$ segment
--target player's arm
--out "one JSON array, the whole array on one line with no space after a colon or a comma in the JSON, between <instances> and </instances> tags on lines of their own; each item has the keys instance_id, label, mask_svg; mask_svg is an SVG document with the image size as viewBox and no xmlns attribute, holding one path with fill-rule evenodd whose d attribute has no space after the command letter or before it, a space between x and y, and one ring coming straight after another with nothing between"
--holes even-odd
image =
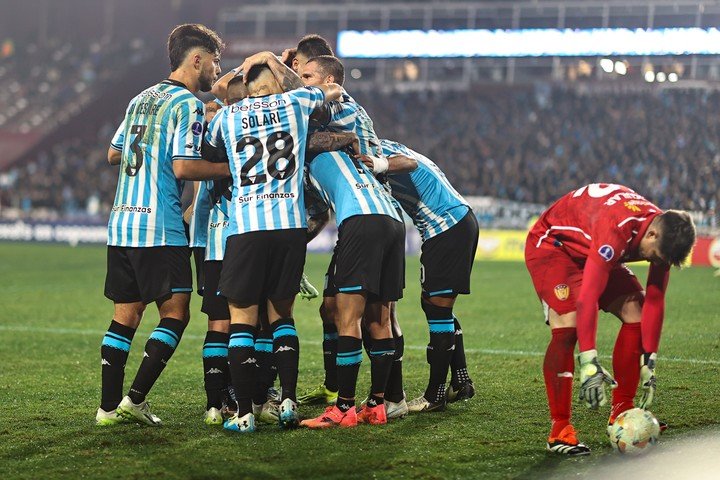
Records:
<instances>
[{"instance_id":1,"label":"player's arm","mask_svg":"<svg viewBox=\"0 0 720 480\"><path fill-rule=\"evenodd\" d=\"M658 350L664 318L665 294L669 279L669 265L651 264L648 275L645 298L642 311L641 322L641 331L643 350L643 355L641 359L641 385L644 392L638 407L646 409L651 407L654 397L656 384L655 371Z\"/></svg>"},{"instance_id":2,"label":"player's arm","mask_svg":"<svg viewBox=\"0 0 720 480\"><path fill-rule=\"evenodd\" d=\"M379 172L375 170L381 170L383 166L381 158L365 155L361 155L360 158L374 173L383 173L392 174L409 173L417 169L418 163L415 159L401 154L396 154L385 158L387 162L387 170Z\"/></svg>"},{"instance_id":3,"label":"player's arm","mask_svg":"<svg viewBox=\"0 0 720 480\"><path fill-rule=\"evenodd\" d=\"M346 148L351 148L355 153L359 152L359 140L357 136L354 132L328 132L322 131L312 133L308 138L306 147L307 153L313 156L324 152L337 151Z\"/></svg>"},{"instance_id":4,"label":"player's arm","mask_svg":"<svg viewBox=\"0 0 720 480\"><path fill-rule=\"evenodd\" d=\"M592 253L588 258L583 270L582 285L576 303L576 311L577 333L580 352L578 358L580 365L580 398L589 408L596 409L607 402L605 391L605 383L609 384L613 388L617 385L615 381L605 369L600 365L597 354L596 343L599 299L606 287L611 269L611 265L599 257L591 246Z\"/></svg>"},{"instance_id":5,"label":"player's arm","mask_svg":"<svg viewBox=\"0 0 720 480\"><path fill-rule=\"evenodd\" d=\"M209 93L213 95L222 103L224 103L227 97L227 91L229 82L236 76L240 73L240 67L231 70L216 81Z\"/></svg>"},{"instance_id":6,"label":"player's arm","mask_svg":"<svg viewBox=\"0 0 720 480\"><path fill-rule=\"evenodd\" d=\"M108 150L107 155L107 159L109 164L112 165L118 165L121 163L122 155L121 151L116 150L115 148L111 146Z\"/></svg>"},{"instance_id":7,"label":"player's arm","mask_svg":"<svg viewBox=\"0 0 720 480\"><path fill-rule=\"evenodd\" d=\"M253 66L266 63L274 75L280 86L285 92L303 87L304 85L299 76L289 67L280 61L274 53L267 51L263 51L255 54L245 59L240 68L243 72L248 72Z\"/></svg>"},{"instance_id":8,"label":"player's arm","mask_svg":"<svg viewBox=\"0 0 720 480\"><path fill-rule=\"evenodd\" d=\"M197 160L173 160L173 171L177 179L182 180L213 180L225 178L230 176L229 164L215 163L201 159Z\"/></svg>"}]
</instances>

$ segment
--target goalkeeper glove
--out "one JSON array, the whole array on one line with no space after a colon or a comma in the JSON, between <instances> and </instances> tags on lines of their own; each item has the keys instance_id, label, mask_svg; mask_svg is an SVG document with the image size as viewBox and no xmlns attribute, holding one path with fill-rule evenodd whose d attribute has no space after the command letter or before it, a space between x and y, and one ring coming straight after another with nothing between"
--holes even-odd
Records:
<instances>
[{"instance_id":1,"label":"goalkeeper glove","mask_svg":"<svg viewBox=\"0 0 720 480\"><path fill-rule=\"evenodd\" d=\"M581 385L579 399L585 402L586 406L592 409L597 409L598 407L607 404L607 399L605 389L605 382L612 388L617 388L617 383L612 377L599 363L596 350L588 350L579 354L578 358L580 365L580 379Z\"/></svg>"},{"instance_id":2,"label":"goalkeeper glove","mask_svg":"<svg viewBox=\"0 0 720 480\"><path fill-rule=\"evenodd\" d=\"M641 358L641 368L640 373L642 390L643 390L641 401L640 400L639 408L646 409L650 408L653 402L656 386L655 368L657 357L657 353L644 353Z\"/></svg>"},{"instance_id":3,"label":"goalkeeper glove","mask_svg":"<svg viewBox=\"0 0 720 480\"><path fill-rule=\"evenodd\" d=\"M319 294L317 289L310 283L308 277L303 273L300 283L300 294L301 298L309 300L316 298Z\"/></svg>"}]
</instances>

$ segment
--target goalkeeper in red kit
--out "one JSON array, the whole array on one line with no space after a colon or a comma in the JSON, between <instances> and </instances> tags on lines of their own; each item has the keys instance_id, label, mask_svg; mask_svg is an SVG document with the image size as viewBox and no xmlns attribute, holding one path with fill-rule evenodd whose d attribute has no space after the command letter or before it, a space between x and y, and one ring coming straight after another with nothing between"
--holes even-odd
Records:
<instances>
[{"instance_id":1,"label":"goalkeeper in red kit","mask_svg":"<svg viewBox=\"0 0 720 480\"><path fill-rule=\"evenodd\" d=\"M525 261L536 291L543 305L552 336L546 352L543 368L552 424L546 448L555 453L571 455L588 455L589 448L578 441L575 430L570 422L575 343L579 343L580 384L580 400L593 410L607 403L605 385L612 387L612 405L609 424L621 413L633 407L638 384L642 383L643 394L638 407L650 408L655 391L655 367L664 314L664 298L671 266L680 266L688 256L695 241L695 226L687 212L672 210L664 211L627 187L613 184L590 184L565 195L546 210L531 229L526 242ZM600 365L596 348L598 309L614 314L622 323L612 355L613 377ZM647 285L645 291L625 262L650 261Z\"/></svg>"}]
</instances>

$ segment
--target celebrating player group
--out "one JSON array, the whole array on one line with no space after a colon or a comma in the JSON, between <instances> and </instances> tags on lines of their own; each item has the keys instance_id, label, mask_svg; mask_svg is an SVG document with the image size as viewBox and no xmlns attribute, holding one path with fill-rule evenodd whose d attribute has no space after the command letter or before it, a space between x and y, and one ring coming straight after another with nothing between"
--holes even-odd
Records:
<instances>
[{"instance_id":1,"label":"celebrating player group","mask_svg":"<svg viewBox=\"0 0 720 480\"><path fill-rule=\"evenodd\" d=\"M468 294L479 231L474 212L433 161L395 140L380 140L366 111L343 89L344 67L324 38L310 34L279 57L269 51L253 55L222 78L219 63L224 44L215 32L197 23L175 27L168 40L171 75L133 98L107 152L110 165L119 165L118 188L109 221L105 295L114 302L114 317L102 341L102 396L95 420L99 426L131 421L157 427L162 422L150 409L146 397L170 359L189 320L189 304L193 289L191 252L196 265L197 285L208 327L203 347L204 383L207 399L204 422L235 432L254 433L257 423L274 423L285 429L301 426L313 429L384 424L413 412L443 411L449 402L471 399L476 391L466 365L462 328L453 310L457 295ZM578 439L570 420L575 345L579 342L580 398L594 409L606 402L605 384L613 387L610 425L619 414L633 407L638 384L644 389L640 407L649 408L655 391L655 370L670 266L683 263L695 242L694 224L686 212L663 211L626 186L592 183L567 194L546 211L528 233L526 263L552 333L543 368L552 424L546 448L558 454L582 455L590 452ZM307 245L334 217L339 235L327 272L320 313L323 329L324 383L302 396L297 394L300 347L292 310L297 293L309 299L319 294L303 274ZM424 393L408 401L404 394L402 370L404 339L396 314L405 284L405 216L409 217L422 238L420 303L427 319L429 378ZM125 362L146 305L155 302L161 320L145 344L143 359L126 396L123 391ZM614 380L599 363L595 341L599 307L617 316L622 323L613 355ZM364 348L370 360L371 388L363 402L356 402L356 385ZM647 289L643 290L625 261L651 261ZM299 407L314 403L329 405L317 418L301 418ZM180 200L185 181L193 181L193 204L183 213ZM208 91L217 99L204 105L195 94Z\"/></svg>"}]
</instances>

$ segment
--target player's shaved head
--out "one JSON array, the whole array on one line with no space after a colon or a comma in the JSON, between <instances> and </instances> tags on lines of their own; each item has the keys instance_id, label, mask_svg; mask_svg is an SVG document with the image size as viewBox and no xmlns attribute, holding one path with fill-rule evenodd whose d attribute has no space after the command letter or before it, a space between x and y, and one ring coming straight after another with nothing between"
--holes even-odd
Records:
<instances>
[{"instance_id":1,"label":"player's shaved head","mask_svg":"<svg viewBox=\"0 0 720 480\"><path fill-rule=\"evenodd\" d=\"M686 211L668 210L656 217L659 230L659 243L658 248L663 259L672 266L681 266L685 261L689 255L695 243L696 237L696 231L694 223L691 216Z\"/></svg>"},{"instance_id":2,"label":"player's shaved head","mask_svg":"<svg viewBox=\"0 0 720 480\"><path fill-rule=\"evenodd\" d=\"M177 70L183 62L190 51L196 48L200 48L209 54L218 55L224 48L224 44L217 33L201 24L184 24L175 27L169 36L167 45L171 71Z\"/></svg>"},{"instance_id":3,"label":"player's shaved head","mask_svg":"<svg viewBox=\"0 0 720 480\"><path fill-rule=\"evenodd\" d=\"M246 82L249 96L263 96L273 94L282 93L283 91L272 72L270 68L267 64L258 64L250 68L246 75L247 80Z\"/></svg>"},{"instance_id":4,"label":"player's shaved head","mask_svg":"<svg viewBox=\"0 0 720 480\"><path fill-rule=\"evenodd\" d=\"M344 85L344 67L340 61L336 57L329 55L322 55L310 59L307 63L316 63L320 73L327 81L323 83L336 83L340 85ZM328 80L327 77L333 77Z\"/></svg>"},{"instance_id":5,"label":"player's shaved head","mask_svg":"<svg viewBox=\"0 0 720 480\"><path fill-rule=\"evenodd\" d=\"M236 103L241 100L248 96L248 89L245 84L242 76L235 76L228 82L226 98L226 104L229 105Z\"/></svg>"}]
</instances>

